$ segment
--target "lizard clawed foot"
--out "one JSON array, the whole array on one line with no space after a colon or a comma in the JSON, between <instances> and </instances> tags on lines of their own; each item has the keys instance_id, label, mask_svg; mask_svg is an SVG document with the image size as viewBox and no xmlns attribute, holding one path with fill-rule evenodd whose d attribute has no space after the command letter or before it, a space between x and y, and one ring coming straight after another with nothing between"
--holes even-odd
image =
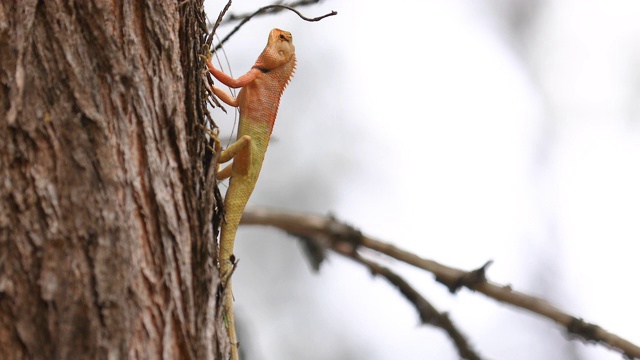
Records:
<instances>
[{"instance_id":1,"label":"lizard clawed foot","mask_svg":"<svg viewBox=\"0 0 640 360\"><path fill-rule=\"evenodd\" d=\"M214 152L218 153L222 149L221 144L219 138L219 130L217 127L214 129L207 128L207 127L201 124L198 124L201 129L214 141L214 147L208 146L208 148Z\"/></svg>"},{"instance_id":2,"label":"lizard clawed foot","mask_svg":"<svg viewBox=\"0 0 640 360\"><path fill-rule=\"evenodd\" d=\"M206 127L199 123L200 128L213 140L213 147L206 143L206 148L215 154L221 154L222 148L219 138L219 128L211 129ZM219 173L222 167L220 163L216 163L216 169L215 173Z\"/></svg>"},{"instance_id":3,"label":"lizard clawed foot","mask_svg":"<svg viewBox=\"0 0 640 360\"><path fill-rule=\"evenodd\" d=\"M236 269L238 263L236 260L234 255L231 255L231 259L227 260L225 264L220 264L221 274L220 272L221 279L221 283L226 287L228 283L230 283L231 278Z\"/></svg>"},{"instance_id":4,"label":"lizard clawed foot","mask_svg":"<svg viewBox=\"0 0 640 360\"><path fill-rule=\"evenodd\" d=\"M200 54L198 55L206 64L210 64L212 60L212 54L207 43L202 46L202 50L204 54Z\"/></svg>"}]
</instances>

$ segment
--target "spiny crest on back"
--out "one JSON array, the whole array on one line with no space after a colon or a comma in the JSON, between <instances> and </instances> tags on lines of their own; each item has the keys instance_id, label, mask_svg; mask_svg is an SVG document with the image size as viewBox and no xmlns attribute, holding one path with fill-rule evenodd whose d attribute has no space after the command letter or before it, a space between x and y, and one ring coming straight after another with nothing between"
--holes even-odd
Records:
<instances>
[{"instance_id":1,"label":"spiny crest on back","mask_svg":"<svg viewBox=\"0 0 640 360\"><path fill-rule=\"evenodd\" d=\"M282 89L281 94L288 85L292 78L295 73L296 67L296 60L295 55L291 58L290 63L290 70L288 70L288 76L287 76Z\"/></svg>"}]
</instances>

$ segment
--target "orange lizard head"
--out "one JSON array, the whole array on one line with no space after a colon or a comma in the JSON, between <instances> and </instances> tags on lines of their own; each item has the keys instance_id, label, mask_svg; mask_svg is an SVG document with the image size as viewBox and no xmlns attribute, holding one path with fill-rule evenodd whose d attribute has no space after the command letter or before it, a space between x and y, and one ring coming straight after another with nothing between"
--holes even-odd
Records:
<instances>
[{"instance_id":1,"label":"orange lizard head","mask_svg":"<svg viewBox=\"0 0 640 360\"><path fill-rule=\"evenodd\" d=\"M286 64L291 63L295 64L295 48L292 42L292 34L289 32L275 28L270 31L267 45L257 60L255 66L268 70L273 70Z\"/></svg>"}]
</instances>

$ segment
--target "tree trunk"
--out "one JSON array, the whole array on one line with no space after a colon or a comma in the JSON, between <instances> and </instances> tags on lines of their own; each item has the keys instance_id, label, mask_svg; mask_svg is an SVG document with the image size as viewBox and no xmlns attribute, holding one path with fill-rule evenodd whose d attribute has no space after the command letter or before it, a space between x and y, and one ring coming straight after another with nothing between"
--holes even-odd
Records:
<instances>
[{"instance_id":1,"label":"tree trunk","mask_svg":"<svg viewBox=\"0 0 640 360\"><path fill-rule=\"evenodd\" d=\"M202 62L197 58L205 31L202 1L98 1L0 1L0 359L87 359L154 358L223 359L229 344L217 303L218 284L215 244L219 198L201 124L206 115L204 85L201 79Z\"/></svg>"}]
</instances>

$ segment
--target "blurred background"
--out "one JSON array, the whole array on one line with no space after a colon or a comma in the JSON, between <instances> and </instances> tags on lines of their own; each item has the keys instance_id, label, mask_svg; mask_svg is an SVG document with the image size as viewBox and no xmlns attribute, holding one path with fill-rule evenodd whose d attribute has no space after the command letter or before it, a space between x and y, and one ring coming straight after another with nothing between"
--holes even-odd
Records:
<instances>
[{"instance_id":1,"label":"blurred background","mask_svg":"<svg viewBox=\"0 0 640 360\"><path fill-rule=\"evenodd\" d=\"M275 26L292 32L298 60L296 75L285 92L262 174L250 203L301 212L333 214L370 235L446 265L472 270L493 259L489 279L546 299L562 309L639 344L640 292L638 284L640 244L640 3L636 1L509 0L373 1L324 1L298 10L311 18L335 10L340 14L315 23L304 22L290 11L249 21L226 45L222 68L236 77L247 72L266 43L269 30ZM383 279L372 277L361 266L333 255L317 274L313 273L296 240L271 228L245 227L238 234L236 256L241 260L233 281L240 337L247 360L302 359L458 359L455 350L442 331L421 325L413 307ZM568 339L564 331L549 321L465 290L453 296L429 274L380 256L378 261L397 270L442 312L446 310L481 355L488 359L621 359L620 355L605 348ZM252 12L269 1L234 1L230 13ZM228 135L235 119L216 109L212 115ZM213 22L227 1L207 1L207 14ZM219 28L218 35L224 36L233 25Z\"/></svg>"}]
</instances>

